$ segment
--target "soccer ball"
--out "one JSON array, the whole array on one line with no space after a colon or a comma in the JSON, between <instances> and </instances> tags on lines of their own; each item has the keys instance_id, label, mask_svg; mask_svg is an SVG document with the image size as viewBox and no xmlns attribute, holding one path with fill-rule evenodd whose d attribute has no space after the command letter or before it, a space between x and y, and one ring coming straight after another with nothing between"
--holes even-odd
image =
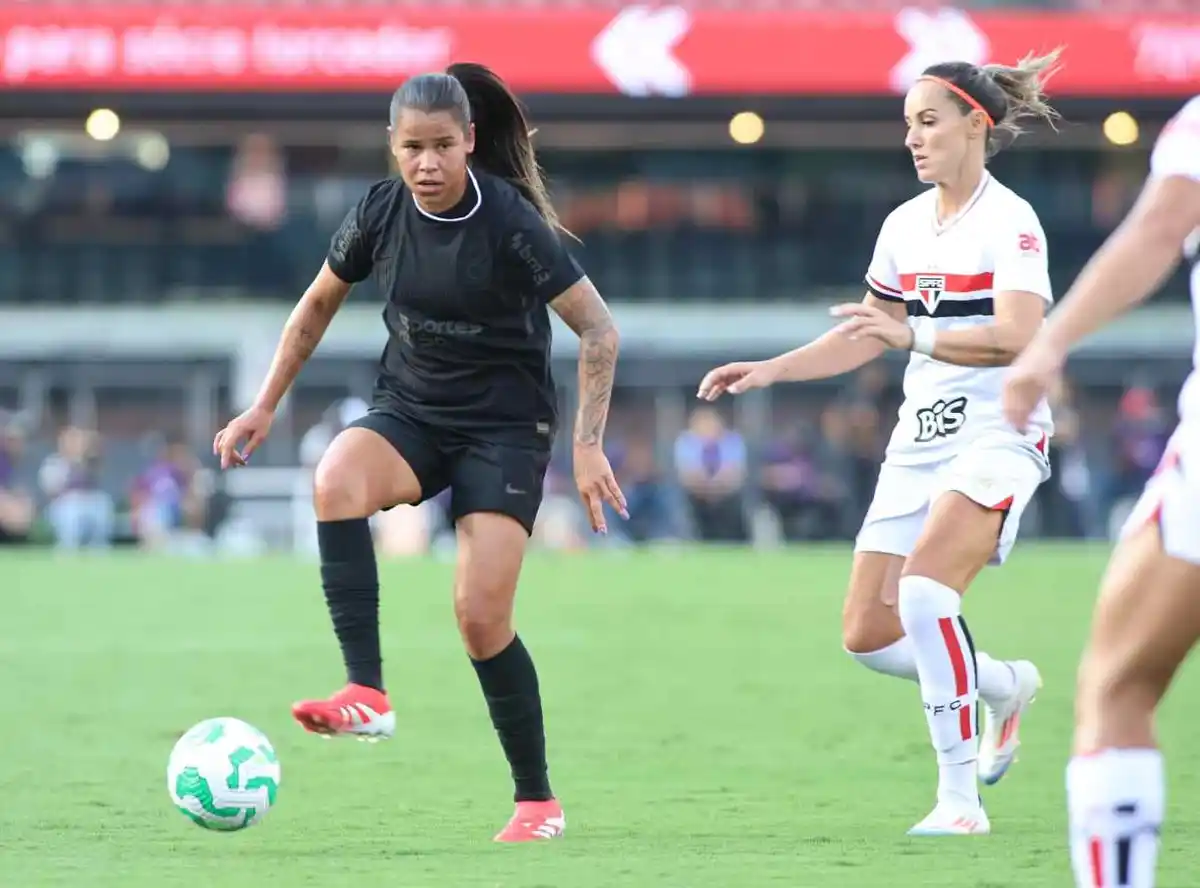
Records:
<instances>
[{"instance_id":1,"label":"soccer ball","mask_svg":"<svg viewBox=\"0 0 1200 888\"><path fill-rule=\"evenodd\" d=\"M167 771L168 792L178 810L198 825L207 829L223 831L237 831L260 822L275 802L281 775L280 765L270 741L261 731L236 718L223 717L205 720L194 726L177 741L170 755Z\"/></svg>"}]
</instances>

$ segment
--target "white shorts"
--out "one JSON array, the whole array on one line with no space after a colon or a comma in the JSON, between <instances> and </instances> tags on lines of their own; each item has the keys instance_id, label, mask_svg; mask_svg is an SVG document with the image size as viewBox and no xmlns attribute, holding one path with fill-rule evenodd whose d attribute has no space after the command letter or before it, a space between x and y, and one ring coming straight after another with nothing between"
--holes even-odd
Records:
<instances>
[{"instance_id":1,"label":"white shorts","mask_svg":"<svg viewBox=\"0 0 1200 888\"><path fill-rule=\"evenodd\" d=\"M1002 564L1016 542L1021 516L1039 485L1050 476L1049 464L1044 454L1045 438L1034 444L1015 433L980 438L962 452L945 460L919 465L896 465L885 462L882 466L873 499L855 543L855 551L878 552L906 557L911 554L923 531L930 505L942 493L956 491L989 509L1001 510L1006 513L991 564Z\"/></svg>"},{"instance_id":2,"label":"white shorts","mask_svg":"<svg viewBox=\"0 0 1200 888\"><path fill-rule=\"evenodd\" d=\"M1144 527L1148 522L1157 521L1164 551L1168 555L1200 566L1200 480L1195 474L1200 463L1200 448L1186 446L1183 432L1178 429L1172 437L1156 470L1123 526L1121 533L1122 538Z\"/></svg>"}]
</instances>

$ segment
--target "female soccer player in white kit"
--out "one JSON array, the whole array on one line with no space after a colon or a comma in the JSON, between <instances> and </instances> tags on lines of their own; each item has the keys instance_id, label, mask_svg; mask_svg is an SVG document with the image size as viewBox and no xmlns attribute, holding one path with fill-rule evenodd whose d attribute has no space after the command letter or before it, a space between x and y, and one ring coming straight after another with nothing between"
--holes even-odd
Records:
<instances>
[{"instance_id":1,"label":"female soccer player in white kit","mask_svg":"<svg viewBox=\"0 0 1200 888\"><path fill-rule=\"evenodd\" d=\"M1006 67L955 62L928 67L905 98L906 141L920 181L935 186L895 209L884 221L866 278L868 292L862 302L833 309L845 322L810 344L767 361L735 363L712 370L700 384L699 397L709 400L778 382L826 378L852 371L892 348L912 351L904 379L904 399L868 513L857 539L843 618L843 644L852 657L876 672L918 681L940 773L936 807L909 832L915 835L979 834L991 831L976 784L998 782L1015 758L1019 720L1041 684L1037 669L1027 661L1003 662L975 650L961 612L960 598L985 564L1003 562L1015 543L1020 515L1050 470L1044 449L1053 425L1044 399L1038 405L1028 432L1019 435L1004 421L999 400L1004 370L1039 329L1052 298L1043 230L1031 205L989 175L985 160L999 147L997 136L1018 134L1021 117L1054 118L1041 90L1057 59L1057 53ZM977 705L982 699L985 719L981 743Z\"/></svg>"},{"instance_id":2,"label":"female soccer player in white kit","mask_svg":"<svg viewBox=\"0 0 1200 888\"><path fill-rule=\"evenodd\" d=\"M1085 888L1153 888L1159 833L1164 814L1164 761L1155 744L1154 713L1171 680L1200 635L1200 153L1200 95L1189 102L1162 133L1152 154L1151 174L1134 209L1080 275L1057 312L1010 370L1004 391L1004 411L1016 428L1024 428L1073 344L1148 297L1175 267L1182 253L1191 264L1191 298L1198 343L1193 358L1194 367L1181 392L1178 404L1180 420L1158 469L1129 518L1101 586L1091 636L1079 671L1073 756L1067 771L1071 853L1077 885Z\"/></svg>"}]
</instances>

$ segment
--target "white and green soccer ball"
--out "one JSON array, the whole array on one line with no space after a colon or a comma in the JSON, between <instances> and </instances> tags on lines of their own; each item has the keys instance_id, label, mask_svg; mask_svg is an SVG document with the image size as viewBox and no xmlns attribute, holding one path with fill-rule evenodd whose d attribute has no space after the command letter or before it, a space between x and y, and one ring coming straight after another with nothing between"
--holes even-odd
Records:
<instances>
[{"instance_id":1,"label":"white and green soccer ball","mask_svg":"<svg viewBox=\"0 0 1200 888\"><path fill-rule=\"evenodd\" d=\"M202 828L223 831L237 831L260 822L275 802L281 777L281 769L272 744L262 732L237 718L223 717L205 720L194 726L177 741L170 755L167 772L168 792L178 810Z\"/></svg>"}]
</instances>

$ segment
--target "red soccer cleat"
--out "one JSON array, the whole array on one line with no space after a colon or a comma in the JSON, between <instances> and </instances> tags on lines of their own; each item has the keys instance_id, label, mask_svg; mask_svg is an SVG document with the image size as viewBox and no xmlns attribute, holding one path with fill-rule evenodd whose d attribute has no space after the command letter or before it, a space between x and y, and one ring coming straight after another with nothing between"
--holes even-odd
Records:
<instances>
[{"instance_id":1,"label":"red soccer cleat","mask_svg":"<svg viewBox=\"0 0 1200 888\"><path fill-rule=\"evenodd\" d=\"M501 832L493 839L498 842L511 843L526 842L560 838L565 830L565 818L561 804L554 798L546 801L522 801L517 803L515 813Z\"/></svg>"},{"instance_id":2,"label":"red soccer cleat","mask_svg":"<svg viewBox=\"0 0 1200 888\"><path fill-rule=\"evenodd\" d=\"M305 730L322 736L327 739L334 736L351 736L371 743L394 736L396 718L385 693L376 689L354 684L350 684L326 700L305 700L292 705L292 714Z\"/></svg>"}]
</instances>

